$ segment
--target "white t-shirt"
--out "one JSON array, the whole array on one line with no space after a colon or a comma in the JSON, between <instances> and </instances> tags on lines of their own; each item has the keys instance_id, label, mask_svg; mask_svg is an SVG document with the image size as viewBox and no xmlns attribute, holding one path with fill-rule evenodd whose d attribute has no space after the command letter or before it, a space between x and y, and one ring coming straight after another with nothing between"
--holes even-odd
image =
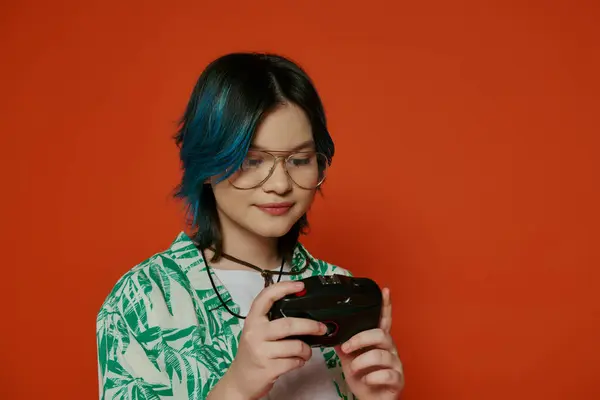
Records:
<instances>
[{"instance_id":1,"label":"white t-shirt","mask_svg":"<svg viewBox=\"0 0 600 400\"><path fill-rule=\"evenodd\" d=\"M262 399L266 400L340 400L327 368L323 355L318 348L313 348L310 360L302 367L281 376L276 382L273 388L267 396ZM234 270L212 269L216 274L231 295L233 300L240 308L240 315L246 316L254 299L264 287L264 279L258 272L250 270ZM283 275L280 281L289 280L289 275ZM277 281L278 275L274 275L274 281ZM289 271L289 266L283 269Z\"/></svg>"}]
</instances>

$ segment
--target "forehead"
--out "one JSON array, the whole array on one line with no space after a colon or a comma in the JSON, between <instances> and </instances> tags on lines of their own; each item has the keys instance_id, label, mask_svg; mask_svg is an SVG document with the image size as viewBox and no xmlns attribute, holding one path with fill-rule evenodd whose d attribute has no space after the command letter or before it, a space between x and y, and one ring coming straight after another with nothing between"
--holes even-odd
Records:
<instances>
[{"instance_id":1,"label":"forehead","mask_svg":"<svg viewBox=\"0 0 600 400\"><path fill-rule=\"evenodd\" d=\"M308 119L304 111L299 107L293 104L286 103L267 113L258 127L253 140L252 147L258 149L262 149L276 151L289 151L297 149L297 147L304 144L313 142L312 128Z\"/></svg>"}]
</instances>

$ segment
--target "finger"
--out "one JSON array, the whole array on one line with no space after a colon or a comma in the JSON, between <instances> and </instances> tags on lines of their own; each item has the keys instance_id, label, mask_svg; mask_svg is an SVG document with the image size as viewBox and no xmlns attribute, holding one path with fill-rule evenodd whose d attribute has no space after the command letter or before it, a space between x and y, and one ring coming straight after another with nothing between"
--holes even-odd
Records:
<instances>
[{"instance_id":1,"label":"finger","mask_svg":"<svg viewBox=\"0 0 600 400\"><path fill-rule=\"evenodd\" d=\"M282 358L274 360L273 359L274 365L273 364L274 376L275 379L284 374L288 372L299 368L305 365L306 361L300 358L293 357L295 358Z\"/></svg>"},{"instance_id":2,"label":"finger","mask_svg":"<svg viewBox=\"0 0 600 400\"><path fill-rule=\"evenodd\" d=\"M365 371L379 369L388 369L396 367L395 357L388 351L379 349L373 349L356 357L351 363L350 368L353 373L360 373L361 371Z\"/></svg>"},{"instance_id":3,"label":"finger","mask_svg":"<svg viewBox=\"0 0 600 400\"><path fill-rule=\"evenodd\" d=\"M312 348L305 343L299 340L284 340L282 341L272 342L268 344L266 351L268 357L272 359L291 358L299 358L307 362L312 357Z\"/></svg>"},{"instance_id":4,"label":"finger","mask_svg":"<svg viewBox=\"0 0 600 400\"><path fill-rule=\"evenodd\" d=\"M270 310L273 304L274 303L287 295L298 292L303 289L304 285L302 282L290 281L284 281L269 286L261 291L253 302L248 314L247 319L252 319L261 316L265 316Z\"/></svg>"},{"instance_id":5,"label":"finger","mask_svg":"<svg viewBox=\"0 0 600 400\"><path fill-rule=\"evenodd\" d=\"M342 345L337 345L339 346L335 346L334 349L341 361L348 360L351 358L351 355L345 353L342 349Z\"/></svg>"},{"instance_id":6,"label":"finger","mask_svg":"<svg viewBox=\"0 0 600 400\"><path fill-rule=\"evenodd\" d=\"M327 332L327 328L323 323L305 318L286 317L271 321L268 324L266 340L280 340L291 336L306 335L314 335L319 336L323 335Z\"/></svg>"},{"instance_id":7,"label":"finger","mask_svg":"<svg viewBox=\"0 0 600 400\"><path fill-rule=\"evenodd\" d=\"M391 295L390 291L387 287L382 290L382 295L383 301L380 322L379 326L383 331L387 332L391 332L392 320L392 314Z\"/></svg>"},{"instance_id":8,"label":"finger","mask_svg":"<svg viewBox=\"0 0 600 400\"><path fill-rule=\"evenodd\" d=\"M368 347L374 347L386 350L391 350L394 348L392 339L388 332L386 332L381 329L373 329L358 333L345 343L342 346L342 350L346 353L350 353Z\"/></svg>"},{"instance_id":9,"label":"finger","mask_svg":"<svg viewBox=\"0 0 600 400\"><path fill-rule=\"evenodd\" d=\"M403 386L403 377L401 373L395 370L391 369L379 369L381 370L374 371L366 375L362 378L364 382L368 385L373 386L377 386L381 385L390 387L397 391L401 390Z\"/></svg>"}]
</instances>

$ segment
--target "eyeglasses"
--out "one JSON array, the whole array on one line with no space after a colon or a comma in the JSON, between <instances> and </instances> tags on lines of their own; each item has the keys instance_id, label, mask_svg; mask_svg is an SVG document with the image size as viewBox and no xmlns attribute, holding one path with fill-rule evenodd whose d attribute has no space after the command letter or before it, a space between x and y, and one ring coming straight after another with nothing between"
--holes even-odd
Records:
<instances>
[{"instance_id":1,"label":"eyeglasses","mask_svg":"<svg viewBox=\"0 0 600 400\"><path fill-rule=\"evenodd\" d=\"M312 151L304 152L297 152L284 156L277 156L269 152L263 151L250 150L242 163L241 167L229 178L230 183L235 187L239 189L252 189L260 186L266 182L272 175L279 160L284 160L283 164L284 170L289 178L299 187L305 189L314 189L320 186L325 179L328 163L328 159L324 154Z\"/></svg>"}]
</instances>

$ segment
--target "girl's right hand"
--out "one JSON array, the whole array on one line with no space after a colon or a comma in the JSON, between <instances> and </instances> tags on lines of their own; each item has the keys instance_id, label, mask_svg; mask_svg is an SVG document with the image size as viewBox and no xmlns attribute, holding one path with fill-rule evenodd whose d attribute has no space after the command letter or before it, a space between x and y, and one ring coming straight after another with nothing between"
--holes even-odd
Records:
<instances>
[{"instance_id":1,"label":"girl's right hand","mask_svg":"<svg viewBox=\"0 0 600 400\"><path fill-rule=\"evenodd\" d=\"M268 320L268 313L274 302L289 294L299 292L304 287L302 282L285 281L272 285L262 290L253 302L245 322L241 336L237 354L225 375L218 385L222 384L227 386L225 392L235 393L235 397L242 399L259 399L270 391L278 377L305 364L311 358L312 350L305 342L285 338L298 335L324 335L327 330L325 325L313 320L300 318L283 318L272 321Z\"/></svg>"}]
</instances>

